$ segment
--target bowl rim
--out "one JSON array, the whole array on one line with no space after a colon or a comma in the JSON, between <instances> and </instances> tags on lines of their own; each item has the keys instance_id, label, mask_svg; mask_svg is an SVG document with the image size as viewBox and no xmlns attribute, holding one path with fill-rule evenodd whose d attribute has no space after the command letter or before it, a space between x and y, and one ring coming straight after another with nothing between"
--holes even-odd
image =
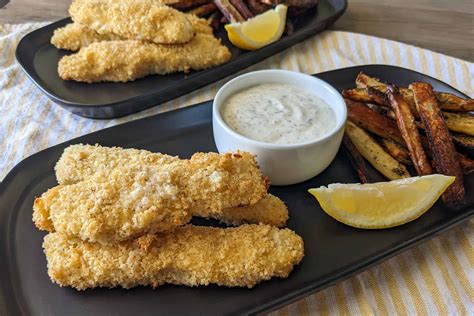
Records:
<instances>
[{"instance_id":1,"label":"bowl rim","mask_svg":"<svg viewBox=\"0 0 474 316\"><path fill-rule=\"evenodd\" d=\"M317 77L300 72L280 69L268 69L262 70L254 71L240 75L224 84L218 91L213 101L212 112L212 116L223 129L234 137L241 141L264 148L271 149L289 149L306 147L322 143L335 136L345 126L347 119L347 108L344 100L341 94L331 85L325 81ZM342 117L333 129L328 133L314 140L292 144L275 144L252 139L238 133L227 125L221 116L220 109L223 105L224 100L220 100L224 91L239 81L247 79L249 77L259 76L277 73L283 75L294 75L302 77L305 80L309 80L318 85L320 85L332 92L339 101L342 109ZM296 83L292 85L298 86ZM330 105L332 109L334 107Z\"/></svg>"}]
</instances>

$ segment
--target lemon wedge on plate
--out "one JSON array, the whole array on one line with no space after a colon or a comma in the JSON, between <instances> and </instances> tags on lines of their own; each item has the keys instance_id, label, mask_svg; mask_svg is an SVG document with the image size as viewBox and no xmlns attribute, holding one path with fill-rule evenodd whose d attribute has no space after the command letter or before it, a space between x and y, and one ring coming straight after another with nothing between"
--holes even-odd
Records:
<instances>
[{"instance_id":1,"label":"lemon wedge on plate","mask_svg":"<svg viewBox=\"0 0 474 316\"><path fill-rule=\"evenodd\" d=\"M246 50L255 50L274 42L280 39L283 33L286 24L287 6L279 4L274 8L276 9L269 10L244 22L226 24L225 26L229 39L233 45Z\"/></svg>"},{"instance_id":2,"label":"lemon wedge on plate","mask_svg":"<svg viewBox=\"0 0 474 316\"><path fill-rule=\"evenodd\" d=\"M408 178L385 182L366 184L332 184L315 189L309 189L310 193L315 196L326 213L338 221L350 226L359 228L372 229L388 228L400 225L414 220L426 212L438 199L441 195L454 181L456 177L435 174L425 176Z\"/></svg>"}]
</instances>

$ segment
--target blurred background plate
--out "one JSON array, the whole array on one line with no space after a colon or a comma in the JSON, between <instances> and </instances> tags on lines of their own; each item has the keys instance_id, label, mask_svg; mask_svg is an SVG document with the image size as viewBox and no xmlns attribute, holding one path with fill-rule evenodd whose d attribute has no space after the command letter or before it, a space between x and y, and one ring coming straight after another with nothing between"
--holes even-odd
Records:
<instances>
[{"instance_id":1,"label":"blurred background plate","mask_svg":"<svg viewBox=\"0 0 474 316\"><path fill-rule=\"evenodd\" d=\"M232 57L228 63L210 69L192 72L186 75L182 73L149 76L132 82L122 83L99 83L89 84L63 80L58 76L57 67L59 59L70 52L56 49L50 42L54 30L71 22L69 18L51 24L27 34L18 45L16 53L16 58L23 69L30 78L51 100L77 115L90 118L109 119L131 114L162 103L190 92L237 72L281 51L299 42L324 30L334 23L344 12L347 6L347 0L321 0L317 8L300 17L295 25L295 32L289 36L284 36L276 42L256 51L248 52L235 47L228 40L226 32L222 27L216 34L231 51Z\"/></svg>"}]
</instances>

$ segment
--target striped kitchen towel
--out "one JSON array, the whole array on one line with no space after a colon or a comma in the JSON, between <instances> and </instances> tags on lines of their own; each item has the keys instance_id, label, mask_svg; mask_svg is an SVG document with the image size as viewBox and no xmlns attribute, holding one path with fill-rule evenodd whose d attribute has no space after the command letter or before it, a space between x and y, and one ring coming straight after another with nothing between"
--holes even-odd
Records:
<instances>
[{"instance_id":1,"label":"striped kitchen towel","mask_svg":"<svg viewBox=\"0 0 474 316\"><path fill-rule=\"evenodd\" d=\"M474 219L446 233L389 260L358 275L274 312L278 315L336 314L347 315L474 315ZM228 78L157 107L123 118L111 120L90 120L73 115L50 101L35 87L21 70L14 57L16 45L23 35L43 25L37 24L0 25L0 101L2 112L0 119L0 179L4 178L12 167L26 157L40 150L85 134L128 121L175 109L213 98L217 90ZM470 96L474 95L474 64L408 45L364 35L335 31L326 31L261 62L241 72L271 68L282 68L311 74L348 66L378 63L396 65L422 72L451 84Z\"/></svg>"}]
</instances>

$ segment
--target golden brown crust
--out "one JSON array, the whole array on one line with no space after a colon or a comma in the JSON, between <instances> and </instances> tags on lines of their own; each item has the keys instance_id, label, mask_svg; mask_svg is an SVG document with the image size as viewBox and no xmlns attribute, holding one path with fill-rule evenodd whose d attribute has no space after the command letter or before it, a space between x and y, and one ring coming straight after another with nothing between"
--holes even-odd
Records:
<instances>
[{"instance_id":1,"label":"golden brown crust","mask_svg":"<svg viewBox=\"0 0 474 316\"><path fill-rule=\"evenodd\" d=\"M446 124L449 130L458 133L460 133L471 136L474 136L474 116L470 113L462 113L442 112Z\"/></svg>"},{"instance_id":2,"label":"golden brown crust","mask_svg":"<svg viewBox=\"0 0 474 316\"><path fill-rule=\"evenodd\" d=\"M471 150L474 150L474 137L469 136L460 134L453 134L451 135L454 142L455 143L460 146Z\"/></svg>"},{"instance_id":3,"label":"golden brown crust","mask_svg":"<svg viewBox=\"0 0 474 316\"><path fill-rule=\"evenodd\" d=\"M195 36L195 31L193 26L185 14L165 5L161 5L154 1L144 1L122 0L118 1L96 0L75 0L69 8L69 12L73 21L85 25L100 34L115 34L128 39L143 40L161 44L181 44L189 41Z\"/></svg>"},{"instance_id":4,"label":"golden brown crust","mask_svg":"<svg viewBox=\"0 0 474 316\"><path fill-rule=\"evenodd\" d=\"M50 42L59 49L63 49L67 50L76 51L93 43L107 41L127 40L127 38L110 33L106 33L100 34L84 25L77 23L70 23L63 27L55 30ZM212 34L213 31L207 20L199 18L193 15L188 15L187 17L192 24L197 34Z\"/></svg>"},{"instance_id":5,"label":"golden brown crust","mask_svg":"<svg viewBox=\"0 0 474 316\"><path fill-rule=\"evenodd\" d=\"M392 86L387 86L387 96L390 102L392 110L393 110L396 116L396 122L407 147L413 164L416 170L419 175L428 175L432 173L432 169L422 145L417 127L413 116L409 106L399 92L398 89Z\"/></svg>"},{"instance_id":6,"label":"golden brown crust","mask_svg":"<svg viewBox=\"0 0 474 316\"><path fill-rule=\"evenodd\" d=\"M410 159L410 156L406 148L401 145L398 143L386 138L382 138L381 142L384 147L389 154L398 161L402 163L407 165L411 165L412 163Z\"/></svg>"},{"instance_id":7,"label":"golden brown crust","mask_svg":"<svg viewBox=\"0 0 474 316\"><path fill-rule=\"evenodd\" d=\"M158 167L124 167L96 173L86 180L70 185L60 185L51 189L35 200L33 218L37 227L44 230L63 232L93 242L108 243L130 239L145 234L169 230L189 222L191 215L189 211L191 202L182 189L180 172L181 164L177 162Z\"/></svg>"},{"instance_id":8,"label":"golden brown crust","mask_svg":"<svg viewBox=\"0 0 474 316\"><path fill-rule=\"evenodd\" d=\"M105 81L120 82L132 81L153 74L167 74L177 72L188 72L192 70L200 70L217 66L228 61L231 57L230 52L220 41L210 34L200 34L196 35L191 41L183 45L158 45L135 40L97 42L83 48L75 54L65 56L59 61L58 72L62 79L89 83Z\"/></svg>"},{"instance_id":9,"label":"golden brown crust","mask_svg":"<svg viewBox=\"0 0 474 316\"><path fill-rule=\"evenodd\" d=\"M462 112L467 112L474 111L474 99L464 99L456 96L452 94L439 92L435 92L436 99L438 100L440 108L447 111ZM367 88L372 87L382 92L386 92L387 85L381 81L377 78L371 77L361 72L360 72L356 78L356 84L357 88ZM405 101L409 106L413 113L413 115L417 116L416 106L413 94L411 90L406 88L401 87L399 90Z\"/></svg>"},{"instance_id":10,"label":"golden brown crust","mask_svg":"<svg viewBox=\"0 0 474 316\"><path fill-rule=\"evenodd\" d=\"M191 286L215 284L222 286L251 288L260 282L275 277L286 278L296 264L300 262L304 255L303 239L288 229L280 229L266 225L245 225L235 228L199 227L188 225L169 233L160 234L155 237L145 236L136 241L123 242L118 244L104 245L84 242L79 239L59 233L49 233L44 240L43 247L48 263L48 273L52 281L62 286L69 286L79 290L97 287L120 287L129 288L140 285L150 285L154 287L167 283Z\"/></svg>"},{"instance_id":11,"label":"golden brown crust","mask_svg":"<svg viewBox=\"0 0 474 316\"><path fill-rule=\"evenodd\" d=\"M348 119L356 124L361 127L381 137L390 139L401 144L404 144L404 141L397 126L393 121L386 117L382 115L377 113L362 103L353 101L349 99L344 99L348 110Z\"/></svg>"},{"instance_id":12,"label":"golden brown crust","mask_svg":"<svg viewBox=\"0 0 474 316\"><path fill-rule=\"evenodd\" d=\"M410 88L413 92L417 108L425 128L436 170L439 173L451 176L455 176L456 178L452 185L443 193L442 197L445 203L451 207L457 207L463 204L465 191L463 183L463 177L458 157L446 125L431 86L426 83L417 83L410 84Z\"/></svg>"}]
</instances>

